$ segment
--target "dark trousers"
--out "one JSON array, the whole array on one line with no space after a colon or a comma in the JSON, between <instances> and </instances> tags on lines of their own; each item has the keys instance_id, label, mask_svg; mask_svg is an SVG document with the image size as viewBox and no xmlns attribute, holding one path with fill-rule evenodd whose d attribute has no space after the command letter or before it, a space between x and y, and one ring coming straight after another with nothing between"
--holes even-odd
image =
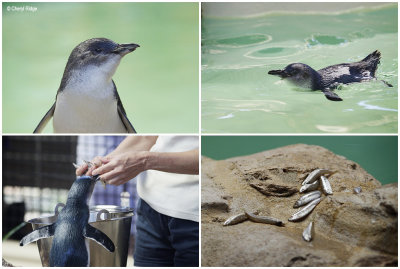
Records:
<instances>
[{"instance_id":1,"label":"dark trousers","mask_svg":"<svg viewBox=\"0 0 400 269\"><path fill-rule=\"evenodd\" d=\"M147 266L156 267L166 266L169 267L173 266L194 267L199 267L199 223L193 221L176 218L161 214L150 207L144 200L140 199L137 208L137 217L136 230L137 228L134 256L134 265L143 267Z\"/></svg>"}]
</instances>

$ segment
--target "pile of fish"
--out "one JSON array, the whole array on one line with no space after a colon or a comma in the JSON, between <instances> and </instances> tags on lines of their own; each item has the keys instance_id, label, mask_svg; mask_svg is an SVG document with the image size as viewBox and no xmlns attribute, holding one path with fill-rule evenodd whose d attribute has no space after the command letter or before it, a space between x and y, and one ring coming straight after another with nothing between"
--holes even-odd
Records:
<instances>
[{"instance_id":1,"label":"pile of fish","mask_svg":"<svg viewBox=\"0 0 400 269\"><path fill-rule=\"evenodd\" d=\"M331 186L327 177L325 177L336 173L326 169L317 169L312 171L303 182L299 192L301 193L310 192L300 197L295 203L293 207L296 208L304 206L304 207L291 216L288 220L292 222L301 221L312 212L314 208L318 205L322 198L321 197L322 193L318 190L319 186L322 186L322 190L325 195L331 195L333 194ZM284 226L283 222L275 218L267 216L257 216L258 212L250 213L245 211L245 212L231 217L226 220L223 225L225 226L237 224L246 221L244 220L249 220L256 222L280 226ZM303 232L303 239L308 242L312 240L313 226L313 222L311 222Z\"/></svg>"},{"instance_id":2,"label":"pile of fish","mask_svg":"<svg viewBox=\"0 0 400 269\"><path fill-rule=\"evenodd\" d=\"M323 169L316 169L308 175L306 179L303 182L299 192L302 193L306 192L311 191L311 192L300 197L298 201L296 201L293 207L296 208L307 205L291 216L288 220L293 222L302 220L312 212L314 208L318 205L321 200L321 191L317 190L321 184L322 190L325 195L331 195L333 194L331 186L328 179L323 175L331 175L335 173L329 170ZM312 240L313 228L313 222L311 222L303 232L303 239L308 242Z\"/></svg>"}]
</instances>

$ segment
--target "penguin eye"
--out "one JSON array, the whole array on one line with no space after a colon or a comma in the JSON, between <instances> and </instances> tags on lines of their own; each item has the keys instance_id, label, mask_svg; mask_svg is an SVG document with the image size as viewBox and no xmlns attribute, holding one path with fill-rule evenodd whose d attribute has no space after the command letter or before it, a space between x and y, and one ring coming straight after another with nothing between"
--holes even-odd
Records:
<instances>
[{"instance_id":1,"label":"penguin eye","mask_svg":"<svg viewBox=\"0 0 400 269\"><path fill-rule=\"evenodd\" d=\"M96 54L98 54L103 51L99 48L97 48L94 50Z\"/></svg>"},{"instance_id":2,"label":"penguin eye","mask_svg":"<svg viewBox=\"0 0 400 269\"><path fill-rule=\"evenodd\" d=\"M299 69L294 69L292 72L293 75L295 75L301 72L300 71Z\"/></svg>"}]
</instances>

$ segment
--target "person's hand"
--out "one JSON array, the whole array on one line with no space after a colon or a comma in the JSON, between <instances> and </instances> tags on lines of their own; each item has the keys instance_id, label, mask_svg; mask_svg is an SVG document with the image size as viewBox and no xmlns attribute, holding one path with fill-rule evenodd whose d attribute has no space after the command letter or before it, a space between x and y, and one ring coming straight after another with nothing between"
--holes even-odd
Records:
<instances>
[{"instance_id":1,"label":"person's hand","mask_svg":"<svg viewBox=\"0 0 400 269\"><path fill-rule=\"evenodd\" d=\"M102 164L101 159L105 157L97 156L90 162L92 165L90 168L86 162L85 162L78 168L76 170L76 174L77 176L81 176L84 174L87 176L92 176L92 171L98 167L100 167Z\"/></svg>"},{"instance_id":2,"label":"person's hand","mask_svg":"<svg viewBox=\"0 0 400 269\"><path fill-rule=\"evenodd\" d=\"M76 169L76 176L82 176L88 168L88 166L85 162L84 164L80 165L80 167ZM88 175L87 172L86 175Z\"/></svg>"},{"instance_id":3,"label":"person's hand","mask_svg":"<svg viewBox=\"0 0 400 269\"><path fill-rule=\"evenodd\" d=\"M99 175L101 179L105 181L109 184L116 185L120 185L125 183L131 179L135 177L140 173L146 170L147 151L132 151L134 152L123 153L121 154L103 157L95 157L91 162L95 165L89 169L86 175ZM83 171L84 173L84 168L80 167L77 171Z\"/></svg>"}]
</instances>

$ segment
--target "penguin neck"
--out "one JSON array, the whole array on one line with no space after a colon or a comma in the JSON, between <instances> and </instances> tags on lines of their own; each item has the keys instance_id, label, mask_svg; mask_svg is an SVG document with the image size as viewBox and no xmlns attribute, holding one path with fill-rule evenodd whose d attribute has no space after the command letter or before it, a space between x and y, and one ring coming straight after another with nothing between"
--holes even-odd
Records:
<instances>
[{"instance_id":1,"label":"penguin neck","mask_svg":"<svg viewBox=\"0 0 400 269\"><path fill-rule=\"evenodd\" d=\"M92 65L85 68L81 69L74 70L70 72L70 76L67 81L63 90L65 92L74 93L83 96L87 95L92 98L103 99L113 99L114 95L114 88L113 84L112 79L113 72L109 73L104 72L102 69Z\"/></svg>"},{"instance_id":2,"label":"penguin neck","mask_svg":"<svg viewBox=\"0 0 400 269\"><path fill-rule=\"evenodd\" d=\"M311 86L312 90L320 90L324 88L322 84L323 84L322 81L323 83L322 77L319 72L313 69L312 70L312 77Z\"/></svg>"},{"instance_id":3,"label":"penguin neck","mask_svg":"<svg viewBox=\"0 0 400 269\"><path fill-rule=\"evenodd\" d=\"M88 206L89 199L79 198L73 197L71 197L67 199L66 205L69 206L80 206L78 207L84 206Z\"/></svg>"},{"instance_id":4,"label":"penguin neck","mask_svg":"<svg viewBox=\"0 0 400 269\"><path fill-rule=\"evenodd\" d=\"M87 177L83 178L79 178L74 182L69 191L66 204L71 206L76 205L82 206L83 205L88 205L91 196L95 185L96 181Z\"/></svg>"}]
</instances>

